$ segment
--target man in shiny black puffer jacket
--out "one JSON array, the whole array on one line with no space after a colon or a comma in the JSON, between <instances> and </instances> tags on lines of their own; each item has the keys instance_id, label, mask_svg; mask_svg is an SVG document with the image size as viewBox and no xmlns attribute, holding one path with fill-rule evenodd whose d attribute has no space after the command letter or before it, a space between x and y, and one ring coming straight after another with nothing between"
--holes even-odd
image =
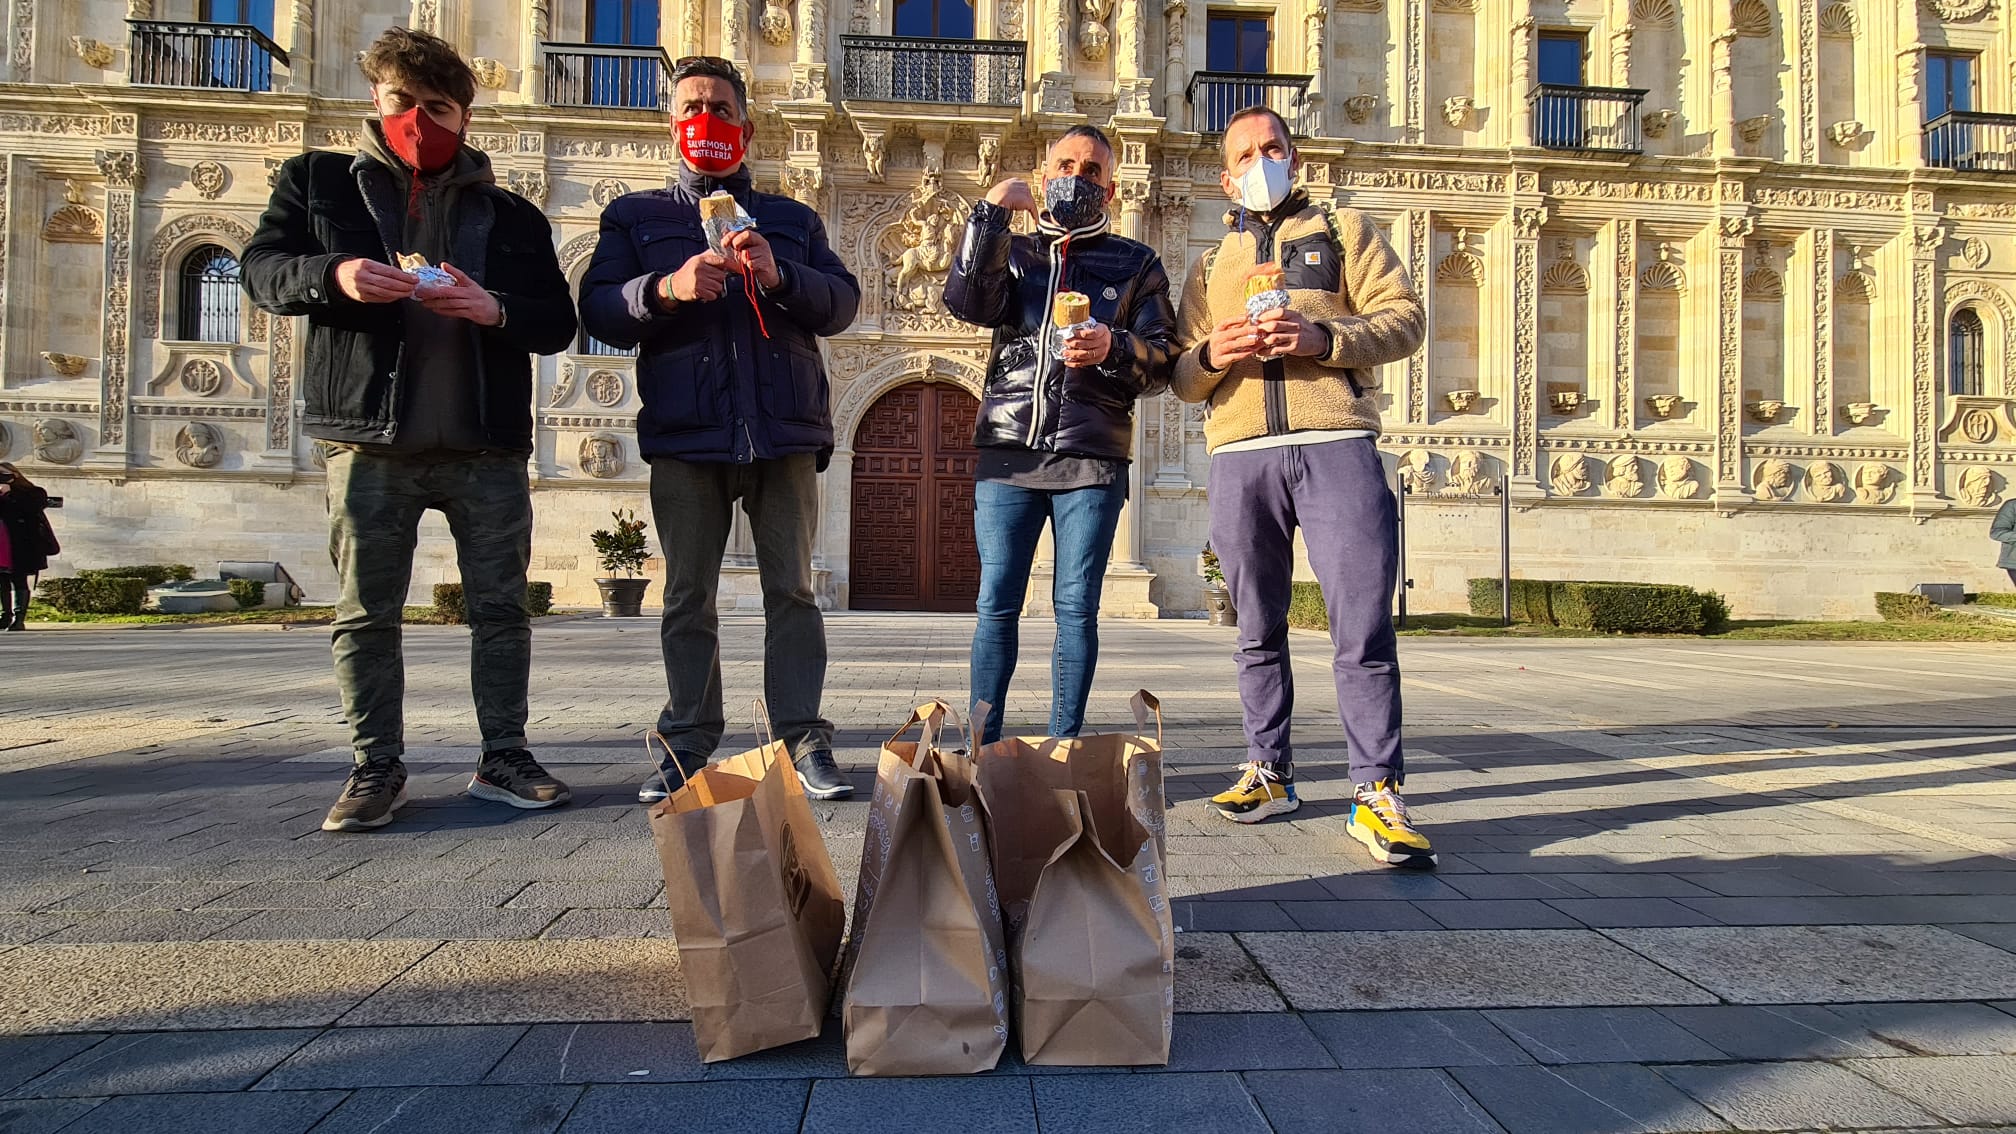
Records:
<instances>
[{"instance_id":1,"label":"man in shiny black puffer jacket","mask_svg":"<svg viewBox=\"0 0 2016 1134\"><path fill-rule=\"evenodd\" d=\"M1054 145L1045 160L1042 203L1022 179L1005 180L975 207L943 294L947 309L961 319L994 330L992 350L976 431L975 527L982 569L971 663L971 699L992 709L980 727L984 742L1000 737L1004 697L1016 663L1019 615L1043 525L1052 524L1055 549L1053 600L1057 626L1049 736L1076 736L1081 727L1097 656L1096 616L1113 537L1126 500L1136 401L1165 387L1175 359L1175 323L1166 273L1152 248L1106 231L1115 170L1114 149L1097 128L1077 126ZM1089 320L1061 329L1052 320L1057 294L1076 291L1090 298ZM1009 226L1015 210L1037 215L1037 235L1014 235Z\"/></svg>"}]
</instances>

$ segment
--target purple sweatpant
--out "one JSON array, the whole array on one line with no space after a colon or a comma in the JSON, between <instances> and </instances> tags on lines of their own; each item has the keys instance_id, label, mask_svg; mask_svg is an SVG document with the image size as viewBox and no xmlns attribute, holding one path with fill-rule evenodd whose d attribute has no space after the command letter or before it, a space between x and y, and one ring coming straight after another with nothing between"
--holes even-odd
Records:
<instances>
[{"instance_id":1,"label":"purple sweatpant","mask_svg":"<svg viewBox=\"0 0 2016 1134\"><path fill-rule=\"evenodd\" d=\"M1218 556L1238 619L1238 679L1250 760L1287 764L1292 761L1291 722L1294 695L1287 622L1294 559L1293 536L1299 525L1327 606L1334 649L1333 672L1353 783L1400 779L1402 774L1400 676L1390 606L1397 568L1395 504L1373 439L1366 438L1216 455L1211 464L1209 489L1211 546Z\"/></svg>"}]
</instances>

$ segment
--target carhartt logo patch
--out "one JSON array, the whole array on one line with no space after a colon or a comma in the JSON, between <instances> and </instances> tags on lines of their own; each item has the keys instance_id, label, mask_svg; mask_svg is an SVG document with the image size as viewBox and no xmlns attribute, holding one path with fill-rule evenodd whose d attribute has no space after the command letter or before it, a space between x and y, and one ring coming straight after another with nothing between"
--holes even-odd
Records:
<instances>
[{"instance_id":1,"label":"carhartt logo patch","mask_svg":"<svg viewBox=\"0 0 2016 1134\"><path fill-rule=\"evenodd\" d=\"M1319 266L1322 262L1322 254L1320 250L1313 250L1305 253L1304 258L1305 265L1312 266Z\"/></svg>"}]
</instances>

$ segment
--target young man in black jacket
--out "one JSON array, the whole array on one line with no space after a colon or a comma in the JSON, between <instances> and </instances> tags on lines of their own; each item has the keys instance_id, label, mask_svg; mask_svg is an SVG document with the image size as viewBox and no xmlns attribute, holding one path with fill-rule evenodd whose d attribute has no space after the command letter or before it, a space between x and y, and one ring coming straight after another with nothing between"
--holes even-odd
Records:
<instances>
[{"instance_id":1,"label":"young man in black jacket","mask_svg":"<svg viewBox=\"0 0 2016 1134\"><path fill-rule=\"evenodd\" d=\"M1038 542L1047 521L1054 533L1053 605L1057 624L1049 736L1076 736L1082 727L1097 658L1097 619L1105 570L1127 490L1135 401L1166 386L1174 360L1176 331L1167 275L1152 248L1106 231L1116 169L1114 149L1101 130L1082 125L1066 132L1045 157L1042 202L1020 178L1002 181L974 209L943 293L948 311L970 323L993 329L993 348L975 437L980 454L975 490L975 526L982 571L970 665L971 700L992 707L981 727L983 743L999 739L1004 699L1017 659L1019 618ZM1071 291L1090 301L1085 319L1071 326L1057 326L1056 298ZM1012 235L1008 226L1015 210L1036 216L1036 236Z\"/></svg>"},{"instance_id":2,"label":"young man in black jacket","mask_svg":"<svg viewBox=\"0 0 2016 1134\"><path fill-rule=\"evenodd\" d=\"M381 827L405 801L401 626L420 518L429 507L443 511L455 539L472 638L472 684L484 750L468 793L530 810L563 804L571 794L525 750L531 631L524 604L532 522L527 463L532 444L530 355L556 353L571 343L577 324L546 219L533 204L496 186L486 155L463 144L476 84L470 69L448 42L397 27L383 34L360 58L376 106L354 155L315 151L289 160L281 170L268 208L242 259L245 288L257 305L279 316L307 316L304 430L326 453L332 553L342 586L333 633L333 659L358 762L322 829L343 832ZM427 259L418 275L400 265L416 255Z\"/></svg>"},{"instance_id":3,"label":"young man in black jacket","mask_svg":"<svg viewBox=\"0 0 2016 1134\"><path fill-rule=\"evenodd\" d=\"M820 715L827 651L810 565L818 517L818 479L834 449L828 384L817 340L846 330L859 308L860 285L829 246L819 215L794 199L757 192L743 160L754 126L741 73L727 60L704 56L681 59L674 70L673 133L681 158L674 187L625 195L606 207L597 249L581 286L580 313L588 333L613 346L640 346L638 442L651 467L651 503L667 570L661 638L669 695L657 725L684 771L696 771L710 759L724 733L716 603L719 573L737 500L750 520L765 603L765 701L808 794L826 800L852 793L831 755L833 724ZM717 192L733 197L737 221L707 231L699 203ZM681 775L669 766L643 783L640 801L660 800Z\"/></svg>"}]
</instances>

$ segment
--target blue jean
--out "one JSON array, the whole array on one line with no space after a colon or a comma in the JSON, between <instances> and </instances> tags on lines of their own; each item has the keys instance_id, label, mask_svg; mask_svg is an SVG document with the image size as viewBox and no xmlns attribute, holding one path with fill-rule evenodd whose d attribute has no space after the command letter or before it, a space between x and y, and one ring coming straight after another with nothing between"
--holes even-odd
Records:
<instances>
[{"instance_id":1,"label":"blue jean","mask_svg":"<svg viewBox=\"0 0 2016 1134\"><path fill-rule=\"evenodd\" d=\"M982 569L970 666L971 702L988 704L992 709L981 731L982 744L999 739L1006 695L1017 662L1019 620L1038 544L1046 521L1053 527L1055 570L1052 589L1057 639L1052 661L1053 695L1049 736L1076 736L1081 730L1097 659L1097 619L1105 571L1127 488L1124 480L1111 485L1059 491L1022 488L995 481L980 481L975 488L975 529Z\"/></svg>"}]
</instances>

